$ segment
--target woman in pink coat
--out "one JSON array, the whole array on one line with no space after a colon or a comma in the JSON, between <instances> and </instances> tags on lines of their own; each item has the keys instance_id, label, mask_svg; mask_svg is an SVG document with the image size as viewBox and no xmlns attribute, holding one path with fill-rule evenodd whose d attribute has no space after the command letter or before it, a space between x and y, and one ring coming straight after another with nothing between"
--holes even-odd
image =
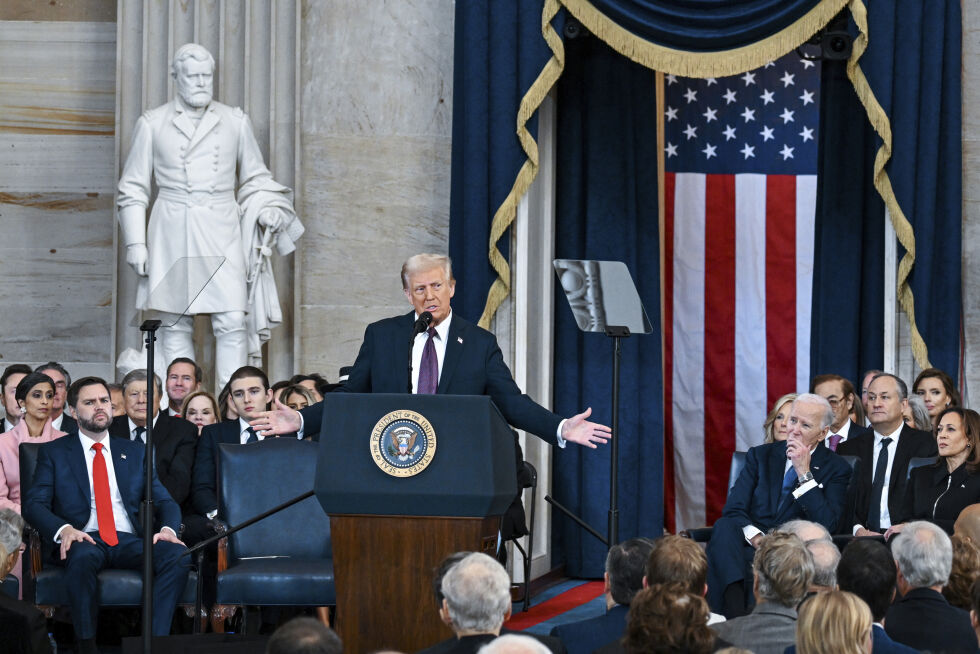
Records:
<instances>
[{"instance_id":1,"label":"woman in pink coat","mask_svg":"<svg viewBox=\"0 0 980 654\"><path fill-rule=\"evenodd\" d=\"M16 385L15 398L22 415L13 429L0 435L0 508L9 508L21 513L20 473L19 468L19 445L24 442L43 443L64 436L65 432L53 429L49 415L54 395L54 382L50 377L42 373L35 372L26 376ZM21 561L14 566L12 573L21 581Z\"/></svg>"}]
</instances>

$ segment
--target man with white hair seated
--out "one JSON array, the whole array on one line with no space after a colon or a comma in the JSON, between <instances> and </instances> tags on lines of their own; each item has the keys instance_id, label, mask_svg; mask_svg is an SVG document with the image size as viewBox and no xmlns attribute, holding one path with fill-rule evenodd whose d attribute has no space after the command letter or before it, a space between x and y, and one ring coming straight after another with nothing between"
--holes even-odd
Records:
<instances>
[{"instance_id":1,"label":"man with white hair seated","mask_svg":"<svg viewBox=\"0 0 980 654\"><path fill-rule=\"evenodd\" d=\"M827 528L820 524L809 520L799 519L795 519L784 523L775 530L780 533L791 533L796 535L805 543L821 540L832 541L832 537Z\"/></svg>"},{"instance_id":2,"label":"man with white hair seated","mask_svg":"<svg viewBox=\"0 0 980 654\"><path fill-rule=\"evenodd\" d=\"M479 650L479 654L550 654L550 650L538 641L531 637L519 634L508 634L499 637L484 646Z\"/></svg>"},{"instance_id":3,"label":"man with white hair seated","mask_svg":"<svg viewBox=\"0 0 980 654\"><path fill-rule=\"evenodd\" d=\"M39 654L46 654L51 652L50 642L48 638L45 619L42 613L30 603L12 598L0 593L0 652L19 652ZM24 524L23 518L10 508L0 510L0 579L5 578L18 560Z\"/></svg>"},{"instance_id":4,"label":"man with white hair seated","mask_svg":"<svg viewBox=\"0 0 980 654\"><path fill-rule=\"evenodd\" d=\"M919 650L927 650L935 654L943 652L976 652L977 638L973 630L968 612L950 605L941 592L949 577L952 565L952 546L950 538L941 528L927 521L909 522L892 544L892 555L897 565L897 586L902 598L893 604L886 613L885 632L895 641Z\"/></svg>"}]
</instances>

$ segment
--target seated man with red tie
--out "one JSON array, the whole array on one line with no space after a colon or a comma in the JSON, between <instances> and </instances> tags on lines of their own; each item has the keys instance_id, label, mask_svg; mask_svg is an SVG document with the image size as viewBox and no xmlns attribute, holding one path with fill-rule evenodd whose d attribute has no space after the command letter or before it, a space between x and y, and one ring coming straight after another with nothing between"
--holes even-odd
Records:
<instances>
[{"instance_id":1,"label":"seated man with red tie","mask_svg":"<svg viewBox=\"0 0 980 654\"><path fill-rule=\"evenodd\" d=\"M74 410L78 424L78 430L40 447L33 485L24 499L23 516L40 532L44 543L51 544L53 558L65 565L69 603L80 653L97 652L95 642L98 605L97 573L106 568L142 569L143 548L142 526L137 516L145 485L145 448L142 443L108 437L108 427L112 418L110 392L105 381L94 376L76 380L68 390L68 403ZM154 635L168 635L178 594L183 589L189 569L189 557L182 557L185 547L177 536L181 518L180 509L154 474L152 491L159 531L153 535L154 591L152 629Z\"/></svg>"}]
</instances>

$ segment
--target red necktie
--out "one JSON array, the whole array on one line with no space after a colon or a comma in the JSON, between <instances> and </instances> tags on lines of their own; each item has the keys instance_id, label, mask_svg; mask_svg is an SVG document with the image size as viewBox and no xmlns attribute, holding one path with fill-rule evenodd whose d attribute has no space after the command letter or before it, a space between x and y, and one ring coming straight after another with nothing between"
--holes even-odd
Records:
<instances>
[{"instance_id":1,"label":"red necktie","mask_svg":"<svg viewBox=\"0 0 980 654\"><path fill-rule=\"evenodd\" d=\"M114 520L106 462L102 453L103 443L96 443L92 446L95 451L95 455L93 463L93 482L96 506L96 510L100 537L108 546L114 546L118 544L118 539Z\"/></svg>"}]
</instances>

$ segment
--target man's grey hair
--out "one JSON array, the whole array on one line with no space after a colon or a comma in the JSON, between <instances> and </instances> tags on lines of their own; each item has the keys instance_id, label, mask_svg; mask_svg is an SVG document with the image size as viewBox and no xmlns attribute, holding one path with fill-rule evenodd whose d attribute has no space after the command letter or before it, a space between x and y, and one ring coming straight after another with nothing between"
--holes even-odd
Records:
<instances>
[{"instance_id":1,"label":"man's grey hair","mask_svg":"<svg viewBox=\"0 0 980 654\"><path fill-rule=\"evenodd\" d=\"M174 55L171 66L171 74L175 79L179 73L181 64L188 59L193 59L199 61L207 61L210 65L213 71L215 67L215 60L209 51L201 45L194 43L186 43L179 48Z\"/></svg>"},{"instance_id":2,"label":"man's grey hair","mask_svg":"<svg viewBox=\"0 0 980 654\"><path fill-rule=\"evenodd\" d=\"M929 415L923 396L914 394L908 397L908 402L912 415L915 428L926 431L933 431L932 420Z\"/></svg>"},{"instance_id":3,"label":"man's grey hair","mask_svg":"<svg viewBox=\"0 0 980 654\"><path fill-rule=\"evenodd\" d=\"M22 536L25 523L24 519L16 512L8 508L0 510L0 548L4 549L2 559L6 559L9 554L19 550L22 542Z\"/></svg>"},{"instance_id":4,"label":"man's grey hair","mask_svg":"<svg viewBox=\"0 0 980 654\"><path fill-rule=\"evenodd\" d=\"M819 395L811 393L801 393L796 399L793 404L794 406L801 403L808 404L815 404L820 405L823 410L822 420L819 429L823 429L830 426L833 422L834 418L834 413L828 401L823 397Z\"/></svg>"},{"instance_id":5,"label":"man's grey hair","mask_svg":"<svg viewBox=\"0 0 980 654\"><path fill-rule=\"evenodd\" d=\"M529 636L520 634L507 634L494 639L479 649L477 654L550 654L551 650L541 642Z\"/></svg>"},{"instance_id":6,"label":"man's grey hair","mask_svg":"<svg viewBox=\"0 0 980 654\"><path fill-rule=\"evenodd\" d=\"M814 569L814 574L812 585L830 588L834 588L837 584L836 577L836 569L841 557L841 553L838 547L830 540L808 540L806 547L812 558Z\"/></svg>"},{"instance_id":7,"label":"man's grey hair","mask_svg":"<svg viewBox=\"0 0 980 654\"><path fill-rule=\"evenodd\" d=\"M774 533L765 537L755 553L752 565L761 599L794 608L803 600L813 580L814 570L812 558L802 541L796 535L784 533Z\"/></svg>"},{"instance_id":8,"label":"man's grey hair","mask_svg":"<svg viewBox=\"0 0 980 654\"><path fill-rule=\"evenodd\" d=\"M832 541L831 533L822 524L802 519L796 519L785 522L774 531L781 533L787 533L794 534L806 543L817 540L821 540Z\"/></svg>"},{"instance_id":9,"label":"man's grey hair","mask_svg":"<svg viewBox=\"0 0 980 654\"><path fill-rule=\"evenodd\" d=\"M879 373L874 376L869 383L869 388L871 383L880 378L890 378L895 381L898 390L899 400L907 399L908 395L908 391L906 382L896 375L889 373Z\"/></svg>"},{"instance_id":10,"label":"man's grey hair","mask_svg":"<svg viewBox=\"0 0 980 654\"><path fill-rule=\"evenodd\" d=\"M422 253L413 256L406 260L401 269L401 278L403 289L409 289L409 278L413 275L438 267L442 268L446 280L450 282L454 281L452 270L452 263L449 256L429 253Z\"/></svg>"},{"instance_id":11,"label":"man's grey hair","mask_svg":"<svg viewBox=\"0 0 980 654\"><path fill-rule=\"evenodd\" d=\"M510 585L510 578L503 566L494 559L483 553L471 553L449 569L442 581L442 589L454 630L463 630L481 633L490 633L499 630L511 606Z\"/></svg>"},{"instance_id":12,"label":"man's grey hair","mask_svg":"<svg viewBox=\"0 0 980 654\"><path fill-rule=\"evenodd\" d=\"M332 629L314 618L304 616L295 618L278 628L269 640L266 647L266 654L343 654L343 647L341 639Z\"/></svg>"},{"instance_id":13,"label":"man's grey hair","mask_svg":"<svg viewBox=\"0 0 980 654\"><path fill-rule=\"evenodd\" d=\"M616 603L622 605L629 605L634 596L642 589L644 573L650 553L653 549L654 543L648 538L633 538L613 546L608 552L605 565L605 572L609 574L610 594Z\"/></svg>"},{"instance_id":14,"label":"man's grey hair","mask_svg":"<svg viewBox=\"0 0 980 654\"><path fill-rule=\"evenodd\" d=\"M914 521L907 524L894 540L892 547L892 555L903 577L912 588L918 588L945 585L948 581L951 570L953 557L951 540L945 532L933 523L925 521Z\"/></svg>"},{"instance_id":15,"label":"man's grey hair","mask_svg":"<svg viewBox=\"0 0 980 654\"><path fill-rule=\"evenodd\" d=\"M148 378L146 369L142 368L138 368L131 371L125 375L121 383L124 393L133 382L146 382ZM154 373L154 379L155 401L159 401L162 390L162 386L160 378Z\"/></svg>"}]
</instances>

